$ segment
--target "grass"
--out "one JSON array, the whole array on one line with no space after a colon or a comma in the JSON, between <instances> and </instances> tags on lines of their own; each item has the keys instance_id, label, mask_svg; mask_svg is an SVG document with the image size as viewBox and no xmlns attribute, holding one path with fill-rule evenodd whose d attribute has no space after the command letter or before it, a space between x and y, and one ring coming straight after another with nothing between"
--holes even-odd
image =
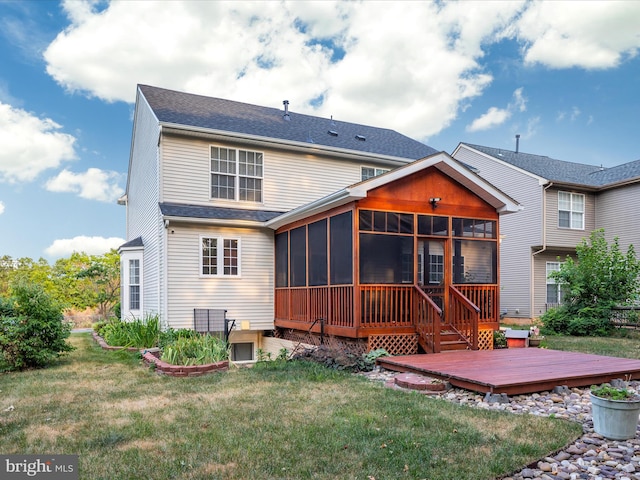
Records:
<instances>
[{"instance_id":1,"label":"grass","mask_svg":"<svg viewBox=\"0 0 640 480\"><path fill-rule=\"evenodd\" d=\"M616 330L613 336L609 337L583 337L552 335L546 335L543 345L551 349L567 351L571 351L617 357L636 359L640 359L640 332L631 330Z\"/></svg>"},{"instance_id":2,"label":"grass","mask_svg":"<svg viewBox=\"0 0 640 480\"><path fill-rule=\"evenodd\" d=\"M105 352L93 344L88 334L73 334L70 341L78 348L53 368L0 375L0 432L3 454L79 454L81 479L336 479L476 479L492 478L517 470L567 444L583 432L579 425L556 419L472 409L417 394L395 391L355 376L303 362L274 362L266 366L186 379L160 376L140 366L135 356L126 352Z\"/></svg>"}]
</instances>

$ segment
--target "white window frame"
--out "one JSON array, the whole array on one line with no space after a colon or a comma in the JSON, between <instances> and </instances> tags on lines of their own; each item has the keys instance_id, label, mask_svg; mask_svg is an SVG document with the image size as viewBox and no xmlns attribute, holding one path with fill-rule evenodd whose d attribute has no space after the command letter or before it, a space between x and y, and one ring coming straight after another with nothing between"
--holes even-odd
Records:
<instances>
[{"instance_id":1,"label":"white window frame","mask_svg":"<svg viewBox=\"0 0 640 480\"><path fill-rule=\"evenodd\" d=\"M361 181L367 180L374 177L381 175L390 171L391 169L387 168L383 168L370 166L361 166ZM365 173L365 170L372 170L373 175L369 175L368 173Z\"/></svg>"},{"instance_id":2,"label":"white window frame","mask_svg":"<svg viewBox=\"0 0 640 480\"><path fill-rule=\"evenodd\" d=\"M259 151L233 148L224 146L211 144L209 147L209 195L212 200L223 200L237 202L248 202L254 204L260 204L264 203L264 153ZM227 177L231 180L233 191L233 198L218 196L213 196L213 191L214 187L213 180L214 175L223 176ZM229 152L233 152L233 161L224 160L224 167L220 166L216 169L213 168L214 161L219 159L213 156L214 149L225 150ZM260 188L243 188L242 191L245 196L250 192L259 192L259 200L242 198L241 189L241 184L244 180L250 183L259 183ZM243 153L253 155L258 162L242 162L241 157ZM245 161L247 157L245 154Z\"/></svg>"},{"instance_id":3,"label":"white window frame","mask_svg":"<svg viewBox=\"0 0 640 480\"><path fill-rule=\"evenodd\" d=\"M558 228L566 229L581 230L585 230L585 207L586 199L584 194L575 193L564 191L558 191ZM569 226L561 225L561 212L568 212L569 218Z\"/></svg>"},{"instance_id":4,"label":"white window frame","mask_svg":"<svg viewBox=\"0 0 640 480\"><path fill-rule=\"evenodd\" d=\"M545 298L545 303L553 303L562 304L562 290L556 282L554 278L549 277L550 273L555 271L559 271L561 267L564 262L554 261L556 262L546 262L546 275ZM557 293L556 292L557 302L549 302L548 291L548 285L556 285Z\"/></svg>"},{"instance_id":5,"label":"white window frame","mask_svg":"<svg viewBox=\"0 0 640 480\"><path fill-rule=\"evenodd\" d=\"M200 235L199 240L199 276L205 278L237 278L241 277L241 239L236 237L230 237L211 235ZM204 258L205 260L203 244L205 239L216 240L216 273L204 273ZM235 249L237 253L236 257L237 261L237 273L233 274L229 273L225 273L225 241L237 242L236 243Z\"/></svg>"},{"instance_id":6,"label":"white window frame","mask_svg":"<svg viewBox=\"0 0 640 480\"><path fill-rule=\"evenodd\" d=\"M134 318L140 318L144 308L144 274L143 251L138 251L126 250L121 252L121 319ZM138 309L130 309L131 303L131 291L130 287L138 285L139 295L139 302ZM130 277L130 265L133 260L138 260L138 284L132 284Z\"/></svg>"}]
</instances>

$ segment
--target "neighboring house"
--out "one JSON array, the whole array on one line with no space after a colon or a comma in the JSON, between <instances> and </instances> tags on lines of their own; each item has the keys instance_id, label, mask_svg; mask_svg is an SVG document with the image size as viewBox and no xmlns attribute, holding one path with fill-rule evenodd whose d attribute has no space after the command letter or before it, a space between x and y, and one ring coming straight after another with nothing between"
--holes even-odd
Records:
<instances>
[{"instance_id":1,"label":"neighboring house","mask_svg":"<svg viewBox=\"0 0 640 480\"><path fill-rule=\"evenodd\" d=\"M126 205L127 241L120 249L122 266L122 317L127 318L158 314L164 327L194 328L197 313L226 310L227 317L236 321L231 338L234 360L252 360L265 332L273 332L275 316L282 314L282 275L288 286L333 284L339 268L350 275L351 287L357 286L358 264L352 260L329 265L325 277L306 278L323 261L330 263L340 249L332 243L331 254L317 256L319 236L305 233L302 244L297 222L306 225L310 216L332 215L338 209L352 209L351 223L329 224L326 241L334 239L331 235L341 230L344 249L357 250L358 213L354 202L363 200L376 187L383 191L388 182L410 182L417 190L398 190L400 196L407 195L400 211L409 207L411 222L432 222L430 214L419 220L418 212L446 214L446 248L439 256L430 253L434 270L436 262L448 280L453 275L442 253L460 256L460 248L470 249L468 242L453 241L452 228L459 228L457 235L474 237L474 231L481 229L497 259L497 214L514 210L516 203L447 155L389 129L378 128L289 112L287 100L282 110L140 85L137 93L127 187L119 203ZM411 240L411 251L404 251L403 261L410 262L395 283L415 285L418 253ZM276 269L281 242L276 241L276 229L279 237L290 230L294 251L284 254L293 271ZM367 205L367 209L384 211L385 219L397 216L397 207L392 200ZM476 267L497 290L497 263L489 260L487 265ZM430 175L441 179L433 191L422 190L419 170L430 169ZM445 194L456 189L474 194L462 194L471 204L451 204ZM478 298L485 302L484 310L495 312L498 298L482 292ZM299 327L307 329L306 319L318 319L318 312L298 312ZM352 298L348 315L360 315L360 298ZM402 234L411 239L419 238L404 224ZM462 278L465 266L459 260L458 275ZM360 339L366 331L359 329L352 335ZM450 227L451 218L456 216L459 226ZM497 318L484 318L492 325L497 325ZM338 281L342 287L348 279L343 275ZM421 163L400 167L429 156ZM428 201L442 196L441 204ZM469 256L467 270L474 264ZM405 325L400 334L412 329ZM450 190L441 192L442 184Z\"/></svg>"},{"instance_id":2,"label":"neighboring house","mask_svg":"<svg viewBox=\"0 0 640 480\"><path fill-rule=\"evenodd\" d=\"M516 142L516 151L460 143L452 154L454 158L473 168L478 174L506 193L516 198L525 207L522 212L504 218L501 228L501 309L511 318L534 318L561 302L562 292L548 275L559 268L562 261L568 255L575 255L575 247L594 230L602 228L609 243L617 236L624 251L631 244L640 245L640 210L634 207L640 199L640 160L609 168L569 162L520 152Z\"/></svg>"}]
</instances>

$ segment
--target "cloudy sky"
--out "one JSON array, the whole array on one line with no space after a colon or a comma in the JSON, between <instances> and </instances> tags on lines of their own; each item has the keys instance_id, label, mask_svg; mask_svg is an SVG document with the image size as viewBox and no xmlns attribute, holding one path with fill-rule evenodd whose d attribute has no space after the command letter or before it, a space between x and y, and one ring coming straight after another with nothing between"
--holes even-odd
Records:
<instances>
[{"instance_id":1,"label":"cloudy sky","mask_svg":"<svg viewBox=\"0 0 640 480\"><path fill-rule=\"evenodd\" d=\"M99 254L125 241L125 209L115 201L125 191L136 84L140 83L279 108L285 98L291 101L289 110L394 129L450 154L459 142L514 149L516 134L521 134L520 151L606 167L640 159L640 1L446 2L332 2L82 1L4 1L0 2L0 256L57 259L76 250Z\"/></svg>"}]
</instances>

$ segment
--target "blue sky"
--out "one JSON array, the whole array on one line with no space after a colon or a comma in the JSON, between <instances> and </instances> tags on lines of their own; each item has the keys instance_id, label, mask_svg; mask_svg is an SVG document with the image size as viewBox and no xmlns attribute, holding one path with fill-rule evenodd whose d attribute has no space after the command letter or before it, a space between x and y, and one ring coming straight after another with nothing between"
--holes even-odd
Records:
<instances>
[{"instance_id":1,"label":"blue sky","mask_svg":"<svg viewBox=\"0 0 640 480\"><path fill-rule=\"evenodd\" d=\"M50 261L77 251L100 254L125 242L125 209L115 203L125 189L136 85L140 83L279 108L285 98L290 100L290 111L391 128L449 153L461 142L515 149L515 134L521 134L520 151L607 167L640 159L640 2L555 1L549 2L264 2L44 1L0 1L0 256L44 258Z\"/></svg>"}]
</instances>

